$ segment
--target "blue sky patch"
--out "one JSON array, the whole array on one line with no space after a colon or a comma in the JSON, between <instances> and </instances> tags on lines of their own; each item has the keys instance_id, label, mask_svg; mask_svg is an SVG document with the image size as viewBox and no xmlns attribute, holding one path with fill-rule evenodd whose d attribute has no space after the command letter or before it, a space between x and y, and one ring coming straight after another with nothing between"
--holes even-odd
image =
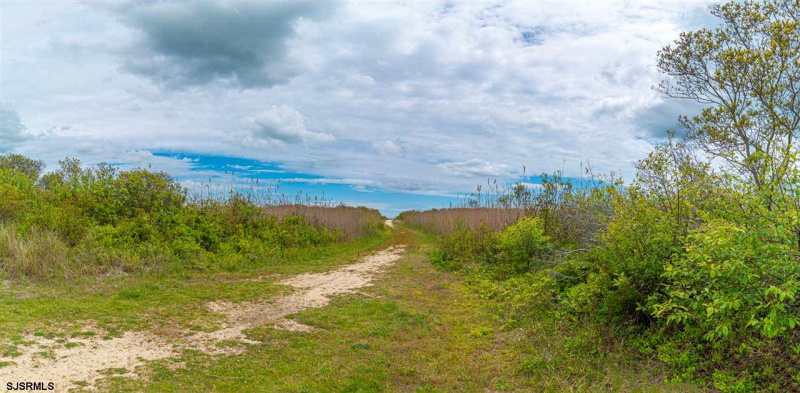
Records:
<instances>
[{"instance_id":1,"label":"blue sky patch","mask_svg":"<svg viewBox=\"0 0 800 393\"><path fill-rule=\"evenodd\" d=\"M292 200L324 200L356 206L365 206L377 209L387 217L393 217L405 210L421 210L446 207L458 202L458 198L444 196L412 194L386 191L379 188L361 184L351 184L342 179L332 179L304 173L287 170L277 163L234 157L168 152L154 152L153 156L187 160L191 162L191 168L188 175L174 176L180 182L200 185L204 190L217 190L220 194L234 188L242 192L253 192L255 186L264 193L270 187L274 199L283 195Z\"/></svg>"}]
</instances>

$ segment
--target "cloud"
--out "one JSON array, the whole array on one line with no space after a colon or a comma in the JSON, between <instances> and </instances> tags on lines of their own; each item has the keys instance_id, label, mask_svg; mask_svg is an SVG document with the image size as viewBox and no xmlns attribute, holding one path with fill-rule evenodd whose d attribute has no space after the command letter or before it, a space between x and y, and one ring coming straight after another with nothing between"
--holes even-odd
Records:
<instances>
[{"instance_id":1,"label":"cloud","mask_svg":"<svg viewBox=\"0 0 800 393\"><path fill-rule=\"evenodd\" d=\"M508 165L503 164L499 164L483 161L476 159L472 159L472 160L460 162L448 162L439 164L438 166L453 174L460 176L477 176L504 177L509 176Z\"/></svg>"},{"instance_id":2,"label":"cloud","mask_svg":"<svg viewBox=\"0 0 800 393\"><path fill-rule=\"evenodd\" d=\"M366 186L374 184L374 182L370 180L362 179L340 179L318 178L285 178L280 180L283 182L294 182L298 183L319 184L330 184L353 185Z\"/></svg>"},{"instance_id":3,"label":"cloud","mask_svg":"<svg viewBox=\"0 0 800 393\"><path fill-rule=\"evenodd\" d=\"M389 140L382 140L384 141L373 142L372 147L384 155L390 154L394 154L399 152L403 149L394 142L395 141Z\"/></svg>"},{"instance_id":4,"label":"cloud","mask_svg":"<svg viewBox=\"0 0 800 393\"><path fill-rule=\"evenodd\" d=\"M200 2L164 3L152 3L127 9L121 18L127 25L141 33L141 42L124 57L123 69L132 73L145 76L162 85L173 87L201 85L220 80L245 88L268 87L285 83L298 74L298 64L289 59L288 40L295 35L294 26L298 19L320 17L331 13L331 3L279 2L264 3L254 2L221 3L204 1Z\"/></svg>"},{"instance_id":5,"label":"cloud","mask_svg":"<svg viewBox=\"0 0 800 393\"><path fill-rule=\"evenodd\" d=\"M273 106L269 109L262 112L256 116L245 120L251 130L252 135L256 140L269 142L274 141L290 144L304 143L307 144L333 142L335 139L334 135L318 132L314 132L307 130L302 115L297 111L285 105Z\"/></svg>"},{"instance_id":6,"label":"cloud","mask_svg":"<svg viewBox=\"0 0 800 393\"><path fill-rule=\"evenodd\" d=\"M349 75L347 78L347 82L350 87L358 89L369 89L375 86L376 82L371 76L367 75L361 75L355 74L357 75Z\"/></svg>"},{"instance_id":7,"label":"cloud","mask_svg":"<svg viewBox=\"0 0 800 393\"><path fill-rule=\"evenodd\" d=\"M290 172L310 174L324 179L362 179L371 182L368 188L431 195L443 195L469 191L489 177L512 181L524 164L531 174L563 169L568 176L580 175L580 163L589 161L597 172L618 171L629 180L635 170L631 164L653 149L649 141L675 125L677 114L693 110L682 102L657 98L650 88L662 78L655 66L656 52L684 31L707 25L707 0L690 0L679 2L507 2L490 4L477 2L338 3L334 6L304 2L151 2L119 3L69 2L44 12L32 2L7 2L3 7L2 36L16 39L4 41L1 59L3 97L22 113L28 130L53 130L51 135L19 141L15 130L14 149L51 162L70 154L89 161L118 161L126 151L168 151L267 160ZM180 174L185 163L168 161L163 166ZM3 148L10 139L5 133L0 138Z\"/></svg>"},{"instance_id":8,"label":"cloud","mask_svg":"<svg viewBox=\"0 0 800 393\"><path fill-rule=\"evenodd\" d=\"M519 184L525 187L526 189L531 190L540 190L545 189L543 185L538 183L522 182L518 182L514 184Z\"/></svg>"},{"instance_id":9,"label":"cloud","mask_svg":"<svg viewBox=\"0 0 800 393\"><path fill-rule=\"evenodd\" d=\"M12 150L19 145L31 139L31 136L25 132L26 127L22 123L16 111L1 105L0 106L0 153Z\"/></svg>"},{"instance_id":10,"label":"cloud","mask_svg":"<svg viewBox=\"0 0 800 393\"><path fill-rule=\"evenodd\" d=\"M680 129L678 119L680 115L691 116L698 115L704 106L694 101L678 99L659 99L649 105L643 106L633 114L631 121L636 129L648 138L666 139L668 130L675 131L680 135L683 131Z\"/></svg>"}]
</instances>

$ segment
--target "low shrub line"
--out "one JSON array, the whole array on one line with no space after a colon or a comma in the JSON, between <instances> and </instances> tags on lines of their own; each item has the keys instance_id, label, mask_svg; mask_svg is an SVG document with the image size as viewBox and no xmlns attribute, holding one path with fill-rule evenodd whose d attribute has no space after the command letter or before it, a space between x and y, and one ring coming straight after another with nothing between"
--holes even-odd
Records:
<instances>
[{"instance_id":1,"label":"low shrub line","mask_svg":"<svg viewBox=\"0 0 800 393\"><path fill-rule=\"evenodd\" d=\"M44 174L42 162L18 155L0 155L0 274L10 279L44 280L67 280L85 276L171 270L241 269L282 260L282 255L301 249L320 247L370 236L383 227L381 215L376 210L328 204L323 206L285 205L260 206L245 194L233 191L225 198L191 198L180 184L165 173L139 169L122 171L105 164L85 168L75 159L65 159L55 171Z\"/></svg>"}]
</instances>

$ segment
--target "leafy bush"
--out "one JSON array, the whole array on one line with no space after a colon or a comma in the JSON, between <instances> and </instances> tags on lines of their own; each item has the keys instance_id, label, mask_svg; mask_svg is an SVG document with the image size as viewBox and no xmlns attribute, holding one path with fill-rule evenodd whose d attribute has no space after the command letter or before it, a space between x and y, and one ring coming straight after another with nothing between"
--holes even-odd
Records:
<instances>
[{"instance_id":1,"label":"leafy bush","mask_svg":"<svg viewBox=\"0 0 800 393\"><path fill-rule=\"evenodd\" d=\"M775 237L765 232L770 229L750 230L732 223L714 221L688 235L684 253L670 261L663 276L666 282L664 293L651 298L655 317L666 318L666 322L678 324L709 341L728 340L751 330L766 338L789 337L792 329L800 325L797 294L800 284L798 280L800 268L790 246L784 243L774 243L766 240Z\"/></svg>"},{"instance_id":2,"label":"leafy bush","mask_svg":"<svg viewBox=\"0 0 800 393\"><path fill-rule=\"evenodd\" d=\"M234 192L225 200L188 198L186 190L166 173L137 169L122 172L106 164L85 168L75 159L64 159L55 171L41 175L43 166L40 162L16 155L0 155L0 269L7 277L45 280L54 279L72 279L80 276L124 272L143 272L162 269L229 269L261 263L295 250L324 246L373 234L384 226L378 211L360 208L318 206L307 208L280 209L286 214L277 216L244 195ZM342 223L346 224L347 235L338 228ZM303 216L313 211L313 222Z\"/></svg>"},{"instance_id":3,"label":"leafy bush","mask_svg":"<svg viewBox=\"0 0 800 393\"><path fill-rule=\"evenodd\" d=\"M627 194L619 196L614 202L615 215L604 232L599 235L600 244L583 256L583 263L589 266L586 281L571 289L565 299L574 300L573 308L615 320L625 320L632 318L645 322L649 321L647 316L643 315L641 308L647 298L661 289L662 277L667 260L680 248L674 242L673 226L667 214L655 207L651 202L632 191Z\"/></svg>"},{"instance_id":4,"label":"leafy bush","mask_svg":"<svg viewBox=\"0 0 800 393\"><path fill-rule=\"evenodd\" d=\"M495 275L505 277L517 275L543 267L551 256L552 246L550 239L544 234L543 223L539 218L526 217L499 232L495 232L491 227L483 226L472 229L463 225L446 235L440 236L437 249L432 253L432 260L439 265L450 270L456 270L478 268L491 270Z\"/></svg>"},{"instance_id":5,"label":"leafy bush","mask_svg":"<svg viewBox=\"0 0 800 393\"><path fill-rule=\"evenodd\" d=\"M491 247L459 246L454 241L474 241L476 234L443 235L442 252L456 260L467 258L493 266L508 266L507 275L492 276L493 283L482 282L478 290L497 295L507 290L522 295L530 291L519 284L533 277L548 278L529 282L534 294L549 291L550 308L613 326L621 334L627 332L642 352L656 355L669 366L677 379L703 378L722 391L800 391L800 226L800 157L798 108L800 97L794 93L800 82L800 1L731 1L710 10L721 21L720 28L683 33L675 43L659 52L659 69L671 77L655 88L668 96L695 100L707 105L696 117L680 117L683 134L679 140L674 132L637 166L637 177L626 188L614 183L588 191L554 182L533 193L516 186L496 199L536 219L525 218L492 237ZM536 266L546 266L540 272L529 272ZM532 223L542 220L542 229Z\"/></svg>"},{"instance_id":6,"label":"leafy bush","mask_svg":"<svg viewBox=\"0 0 800 393\"><path fill-rule=\"evenodd\" d=\"M540 218L526 217L503 230L498 237L497 243L498 257L496 262L514 273L520 273L529 271L535 267L542 267L552 248L549 237L544 235L543 222Z\"/></svg>"},{"instance_id":7,"label":"leafy bush","mask_svg":"<svg viewBox=\"0 0 800 393\"><path fill-rule=\"evenodd\" d=\"M475 229L471 229L465 226L460 226L447 235L443 235L439 239L438 247L433 253L431 258L433 262L449 270L459 270L477 265L490 263L495 254L497 234L487 226L482 226Z\"/></svg>"}]
</instances>

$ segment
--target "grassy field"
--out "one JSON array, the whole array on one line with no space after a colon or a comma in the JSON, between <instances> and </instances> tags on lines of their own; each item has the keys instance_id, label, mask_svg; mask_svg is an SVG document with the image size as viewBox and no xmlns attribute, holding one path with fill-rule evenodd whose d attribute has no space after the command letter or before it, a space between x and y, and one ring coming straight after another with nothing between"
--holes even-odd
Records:
<instances>
[{"instance_id":1,"label":"grassy field","mask_svg":"<svg viewBox=\"0 0 800 393\"><path fill-rule=\"evenodd\" d=\"M247 337L261 342L241 354L220 356L187 350L177 358L154 361L138 370L139 380L113 375L133 370L108 370L109 377L94 383L102 391L505 391L509 390L566 391L622 390L629 391L688 391L690 386L664 384L664 370L654 361L641 357L614 340L611 332L561 319L543 311L513 329L503 328L502 305L477 295L478 289L462 276L436 269L428 260L432 238L402 228L318 255L307 255L302 262L231 274L194 274L145 280L120 278L110 282L49 289L29 287L5 289L0 307L3 341L18 339L23 332L60 336L67 341L82 334L81 321L94 320L114 335L126 330L150 330L167 337L183 327L207 332L218 328L219 317L203 307L209 301L222 299L236 302L259 299L265 301L287 291L274 283L283 276L308 271L323 271L353 261L370 250L394 244L408 244L406 255L362 293L338 297L328 306L299 313L292 318L315 329L311 332L292 332L265 326L247 331ZM3 351L14 351L14 345L6 346Z\"/></svg>"},{"instance_id":2,"label":"grassy field","mask_svg":"<svg viewBox=\"0 0 800 393\"><path fill-rule=\"evenodd\" d=\"M273 284L280 277L301 272L322 270L353 261L386 242L390 235L387 229L372 236L348 243L341 243L319 248L297 250L284 264L272 264L254 269L223 273L184 272L176 274L116 276L100 279L87 278L81 281L65 283L35 283L22 284L6 281L0 289L0 344L3 354L13 354L24 332L33 332L39 335L69 337L81 334L86 324L79 321L96 321L99 328L109 331L112 336L127 330L157 329L172 330L187 328L194 330L213 330L220 318L209 312L204 305L210 300L242 301L271 296L286 290Z\"/></svg>"}]
</instances>

